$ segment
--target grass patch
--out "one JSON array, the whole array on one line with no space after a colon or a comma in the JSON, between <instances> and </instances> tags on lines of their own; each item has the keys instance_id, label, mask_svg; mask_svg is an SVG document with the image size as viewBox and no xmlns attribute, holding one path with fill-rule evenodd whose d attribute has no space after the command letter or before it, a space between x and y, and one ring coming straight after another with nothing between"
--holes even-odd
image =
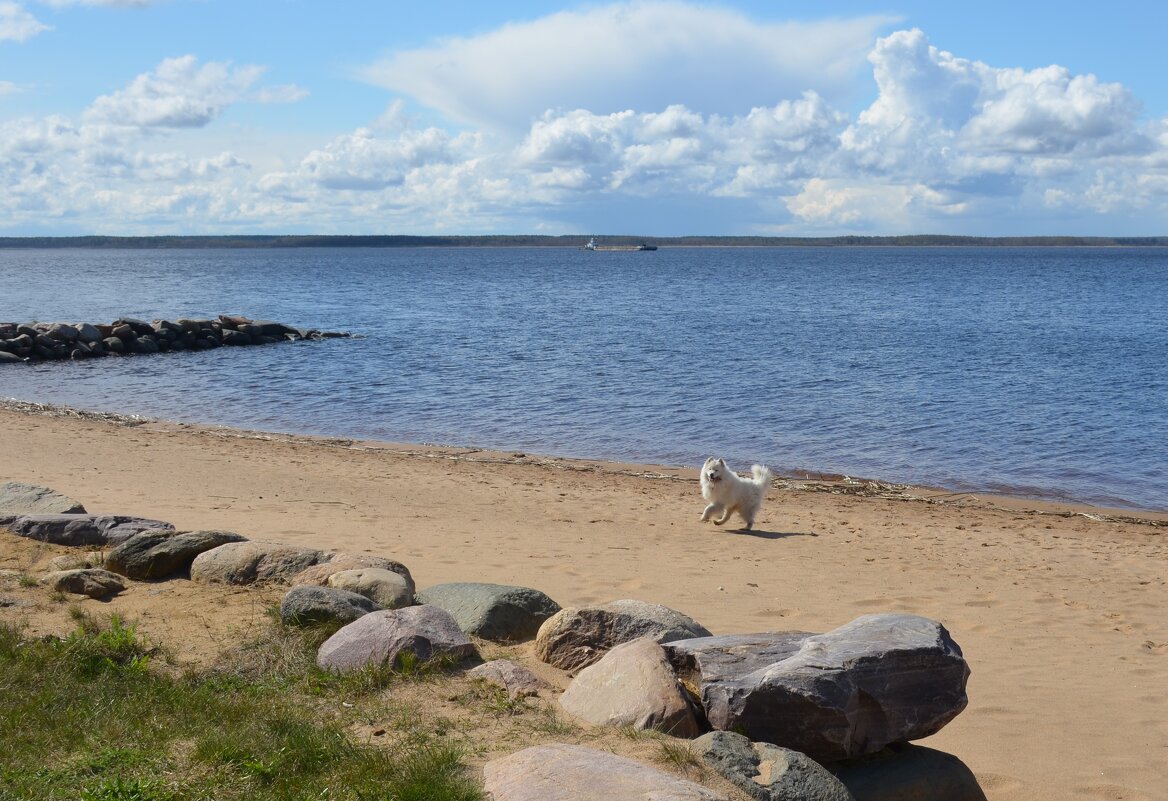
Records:
<instances>
[{"instance_id":1,"label":"grass patch","mask_svg":"<svg viewBox=\"0 0 1168 801\"><path fill-rule=\"evenodd\" d=\"M240 648L232 659L214 669L179 676L155 668L151 660L158 651L142 641L133 626L114 616L104 622L76 613L77 629L66 638L27 638L18 629L0 624L0 787L0 801L35 798L47 801L266 801L317 798L381 801L478 801L483 793L464 767L462 751L439 738L405 738L393 751L357 742L334 694L341 679L316 670L313 656L320 633L274 631L259 642ZM404 680L400 671L381 680ZM358 688L374 686L376 682L358 683Z\"/></svg>"}]
</instances>

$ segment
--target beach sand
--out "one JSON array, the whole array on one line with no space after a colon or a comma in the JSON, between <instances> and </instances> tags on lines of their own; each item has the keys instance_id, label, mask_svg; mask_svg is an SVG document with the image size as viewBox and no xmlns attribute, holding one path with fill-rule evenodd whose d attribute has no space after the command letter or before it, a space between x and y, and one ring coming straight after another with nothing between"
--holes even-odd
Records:
<instances>
[{"instance_id":1,"label":"beach sand","mask_svg":"<svg viewBox=\"0 0 1168 801\"><path fill-rule=\"evenodd\" d=\"M227 529L258 539L387 556L407 564L420 588L447 581L482 581L536 587L567 607L631 597L677 608L718 634L794 629L826 631L867 613L894 610L941 620L961 646L972 669L967 710L924 744L956 755L973 770L991 801L1156 800L1168 799L1168 515L1075 508L859 483L778 480L751 534L701 524L696 465L681 469L544 458L532 455L257 434L158 422L129 425L113 420L0 409L0 478L49 486L84 503L90 511L167 519L181 529ZM96 615L120 611L187 661L205 661L260 622L279 590L212 589L176 581L136 584L110 602L84 601ZM0 607L0 620L26 620L35 632L70 625L60 605L52 615ZM36 557L27 544L0 537L0 568L25 569Z\"/></svg>"}]
</instances>

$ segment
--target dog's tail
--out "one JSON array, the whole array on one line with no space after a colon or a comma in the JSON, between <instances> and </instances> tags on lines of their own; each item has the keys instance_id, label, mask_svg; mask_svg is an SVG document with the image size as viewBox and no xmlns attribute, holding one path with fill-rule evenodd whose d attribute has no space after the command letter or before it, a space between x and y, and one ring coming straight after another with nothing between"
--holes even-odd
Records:
<instances>
[{"instance_id":1,"label":"dog's tail","mask_svg":"<svg viewBox=\"0 0 1168 801\"><path fill-rule=\"evenodd\" d=\"M772 473L767 467L760 465L754 464L751 469L754 483L761 488L769 488L772 478Z\"/></svg>"}]
</instances>

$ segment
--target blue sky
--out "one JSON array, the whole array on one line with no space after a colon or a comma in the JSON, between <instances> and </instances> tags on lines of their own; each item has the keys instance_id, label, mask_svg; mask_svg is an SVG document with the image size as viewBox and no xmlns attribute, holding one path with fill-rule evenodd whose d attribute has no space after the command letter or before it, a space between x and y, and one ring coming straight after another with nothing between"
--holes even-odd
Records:
<instances>
[{"instance_id":1,"label":"blue sky","mask_svg":"<svg viewBox=\"0 0 1168 801\"><path fill-rule=\"evenodd\" d=\"M0 0L0 235L314 233L376 234L591 233L814 235L934 233L989 235L1168 235L1168 88L1163 40L1168 4L1044 2L839 2L431 3L178 0Z\"/></svg>"}]
</instances>

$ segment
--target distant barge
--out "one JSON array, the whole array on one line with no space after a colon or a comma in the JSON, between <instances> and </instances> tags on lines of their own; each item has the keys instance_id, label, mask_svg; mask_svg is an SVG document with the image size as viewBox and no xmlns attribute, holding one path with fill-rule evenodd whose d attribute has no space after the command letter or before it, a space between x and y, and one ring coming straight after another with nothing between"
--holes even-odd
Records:
<instances>
[{"instance_id":1,"label":"distant barge","mask_svg":"<svg viewBox=\"0 0 1168 801\"><path fill-rule=\"evenodd\" d=\"M597 243L595 237L592 237L581 249L590 251L619 252L648 251L657 251L657 246L648 244L626 245L603 245Z\"/></svg>"}]
</instances>

